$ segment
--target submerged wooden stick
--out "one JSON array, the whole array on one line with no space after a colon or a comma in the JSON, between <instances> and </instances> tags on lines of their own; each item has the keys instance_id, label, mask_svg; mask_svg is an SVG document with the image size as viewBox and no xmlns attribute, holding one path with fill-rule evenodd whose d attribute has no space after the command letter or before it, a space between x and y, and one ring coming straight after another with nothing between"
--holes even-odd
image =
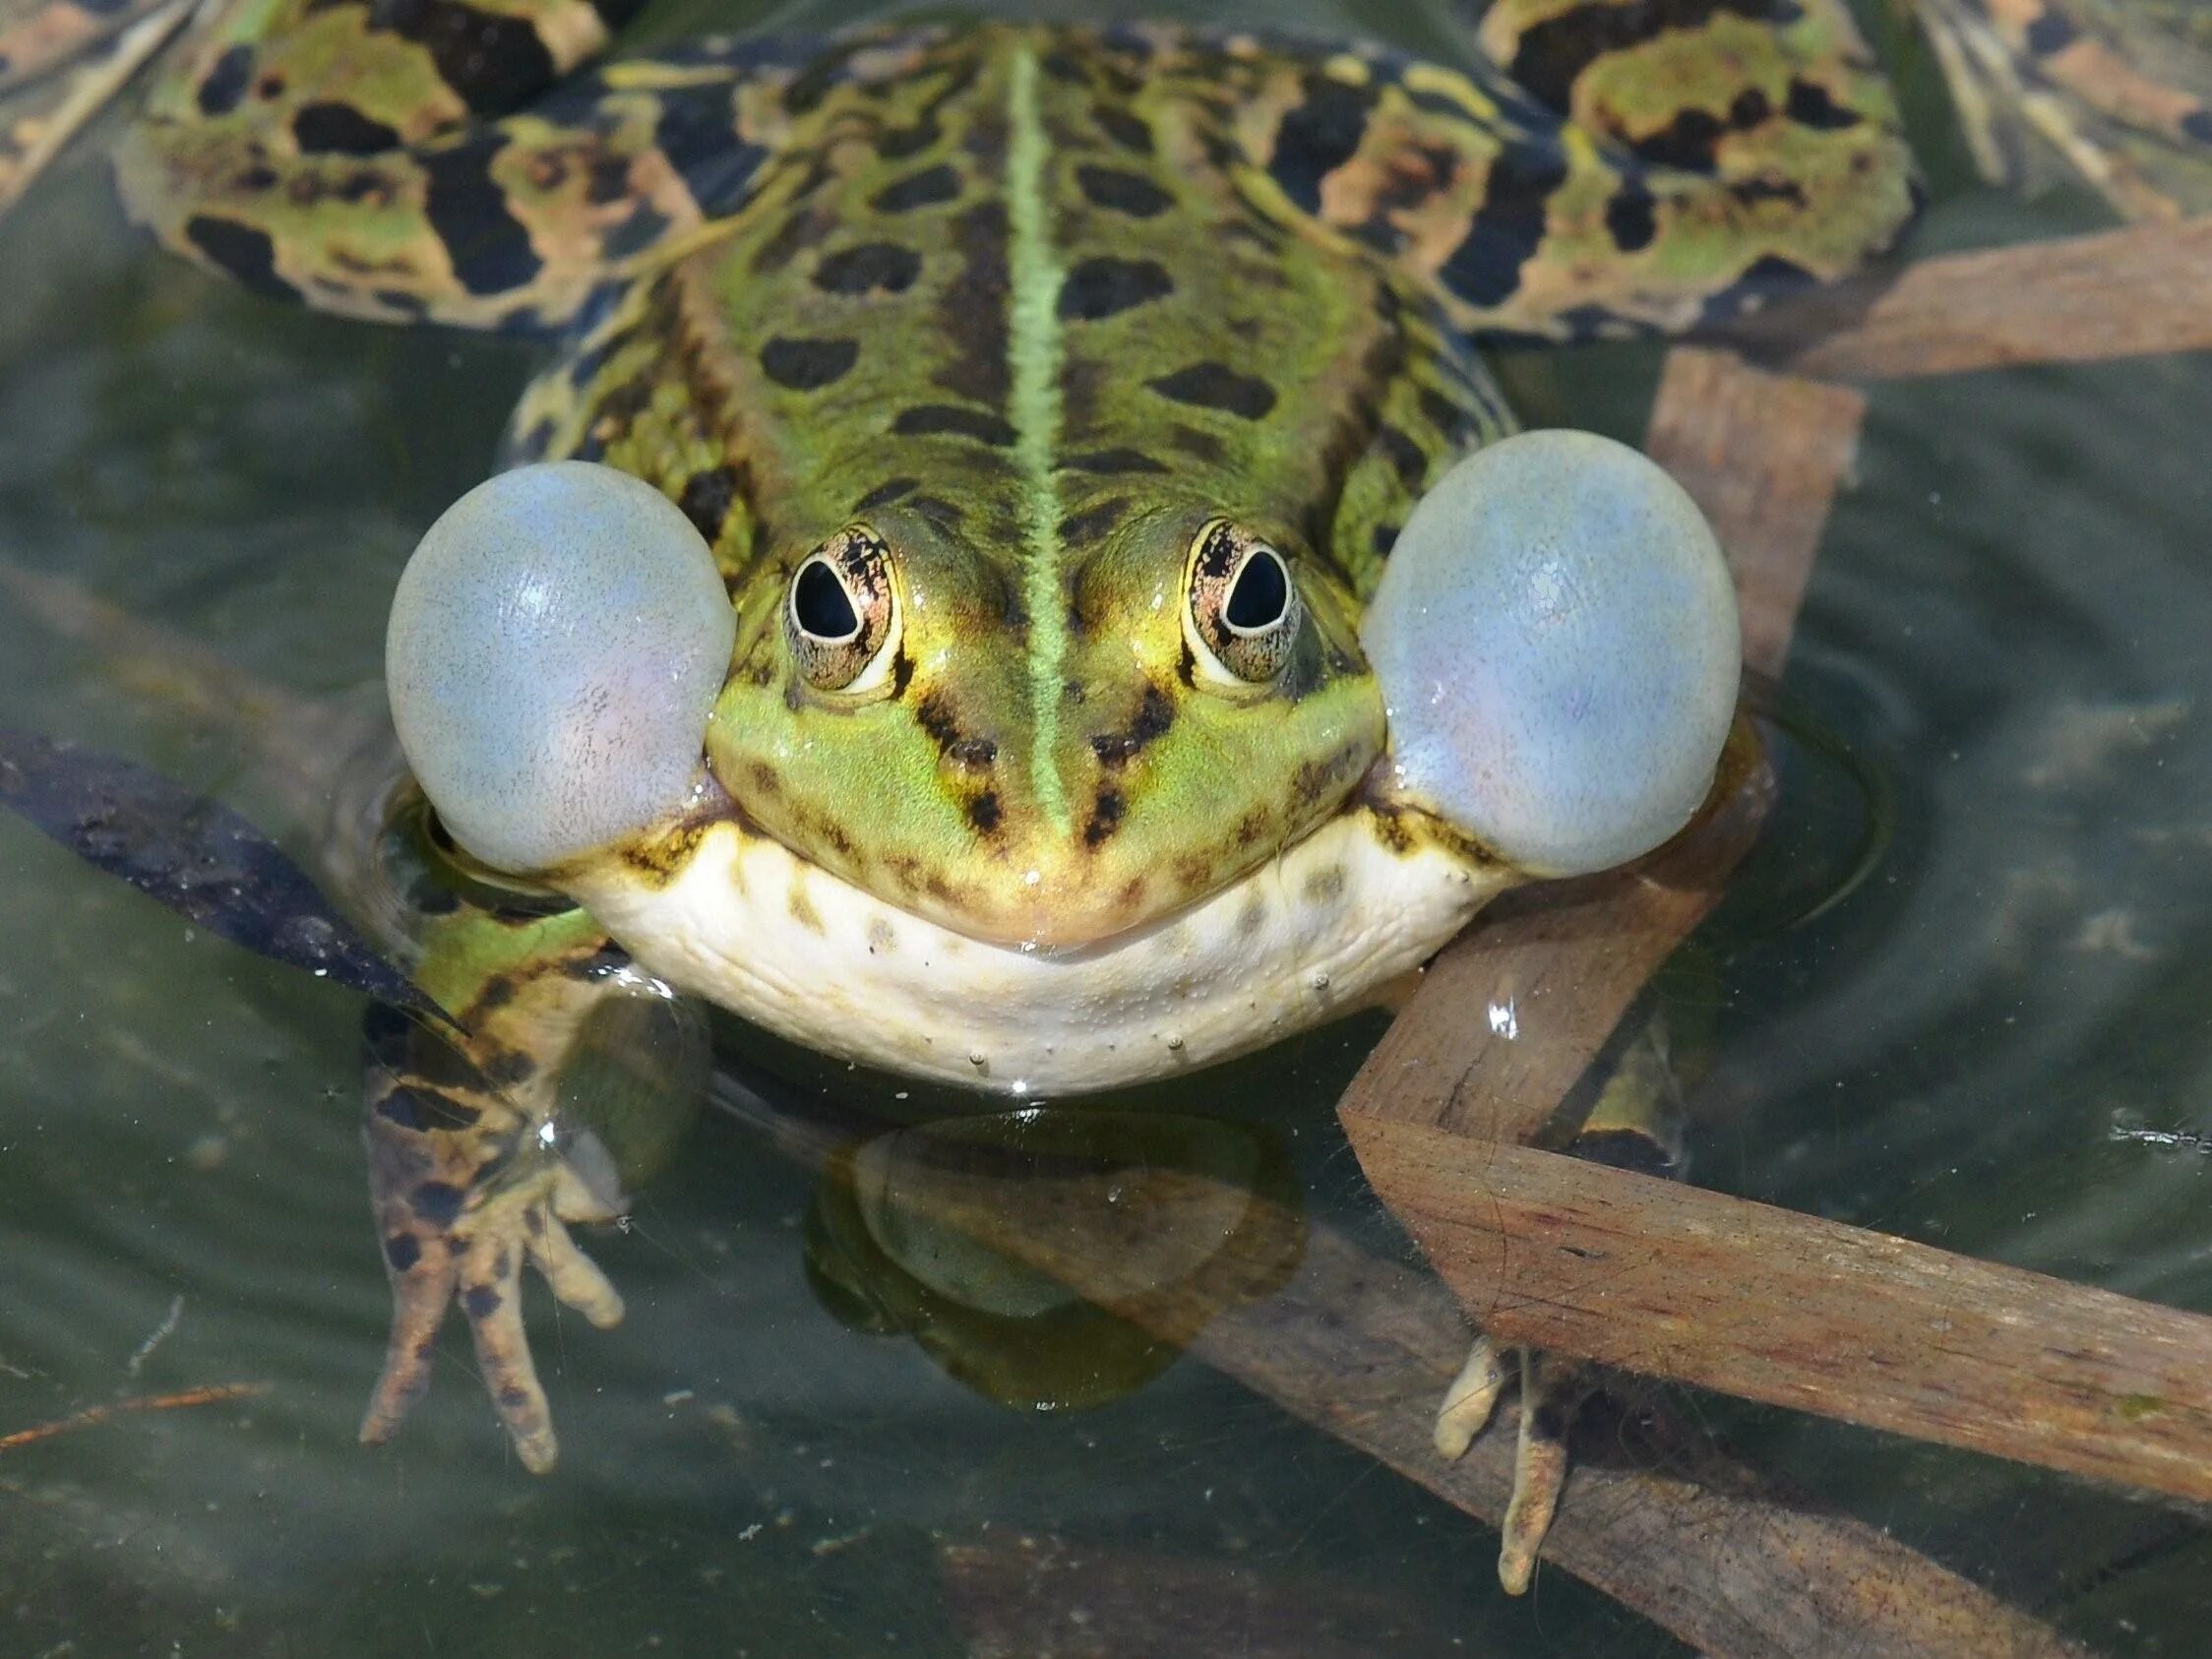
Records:
<instances>
[{"instance_id":1,"label":"submerged wooden stick","mask_svg":"<svg viewBox=\"0 0 2212 1659\"><path fill-rule=\"evenodd\" d=\"M1239 1382L1293 1416L1354 1446L1472 1516L1497 1526L1513 1492L1512 1437L1488 1434L1455 1462L1439 1457L1430 1439L1436 1405L1463 1356L1466 1326L1451 1292L1427 1272L1380 1257L1329 1226L1310 1227L1286 1283L1282 1241L1300 1237L1300 1218L1202 1175L1150 1165L1140 1172L1070 1170L1017 1188L950 1160L910 1167L894 1187L901 1220L948 1228L1054 1279ZM1979 1659L1996 1653L2036 1659L2077 1652L2045 1626L1876 1529L1793 1503L1748 1467L1664 1428L1665 1453L1635 1465L1576 1466L1543 1556L1710 1655L1806 1659ZM789 1157L815 1168L833 1163L866 1126L781 1111L725 1076L716 1091L723 1108ZM1250 1216L1195 1273L1131 1294L1132 1240L1242 1207ZM1489 1565L1470 1552L1466 1570L1488 1576ZM1100 1610L1103 1630L1117 1628L1111 1610Z\"/></svg>"},{"instance_id":2,"label":"submerged wooden stick","mask_svg":"<svg viewBox=\"0 0 2212 1659\"><path fill-rule=\"evenodd\" d=\"M1710 812L1667 848L1630 870L1522 891L1500 900L1435 961L1409 1004L1364 1064L1340 1102L1340 1115L1446 1127L1486 1138L1520 1142L1536 1135L1590 1064L1651 975L1711 908L1756 834L1770 800L1771 776L1740 732L1724 788ZM1778 675L1829 506L1852 459L1866 399L1855 392L1763 373L1716 350L1682 347L1670 355L1651 424L1649 451L1681 481L1711 519L1737 578L1748 666L1764 675Z\"/></svg>"},{"instance_id":3,"label":"submerged wooden stick","mask_svg":"<svg viewBox=\"0 0 2212 1659\"><path fill-rule=\"evenodd\" d=\"M1542 1553L1545 1562L1568 1570L1710 1655L1842 1659L2063 1655L2080 1651L2049 1628L1874 1528L1785 1503L1755 1474L1708 1450L1696 1448L1665 1468L1573 1466ZM1372 1256L1339 1234L1318 1230L1293 1282L1265 1300L1221 1316L1192 1343L1193 1354L1472 1515L1497 1525L1514 1489L1512 1439L1493 1431L1453 1462L1437 1455L1430 1436L1437 1403L1463 1356L1464 1335L1451 1295L1423 1273ZM1433 1130L1430 1136L1473 1153L1477 1143ZM1470 1558L1466 1570L1488 1574L1490 1563Z\"/></svg>"},{"instance_id":4,"label":"submerged wooden stick","mask_svg":"<svg viewBox=\"0 0 2212 1659\"><path fill-rule=\"evenodd\" d=\"M1439 1130L1356 1120L1347 1125L1364 1169L1417 1233L1435 1267L1495 1338L1587 1357L1747 1397L2199 1501L2212 1501L2212 1320L1845 1225L1522 1146L1476 1141Z\"/></svg>"},{"instance_id":5,"label":"submerged wooden stick","mask_svg":"<svg viewBox=\"0 0 2212 1659\"><path fill-rule=\"evenodd\" d=\"M1469 1315L1499 1336L1928 1439L2191 1497L2212 1498L2212 1321L1705 1192L1660 1183L1519 1146L1549 1122L1659 963L1705 912L1746 833L1728 834L1728 806L1646 866L1503 907L1449 950L1346 1092L1339 1114L1372 1186L1415 1237ZM1789 630L1765 606L1793 609L1849 449L1850 407L1810 387L1700 354L1670 367L1652 434L1743 571L1747 642L1777 669ZM1830 421L1801 450L1795 422L1826 411Z\"/></svg>"},{"instance_id":6,"label":"submerged wooden stick","mask_svg":"<svg viewBox=\"0 0 2212 1659\"><path fill-rule=\"evenodd\" d=\"M2077 362L2212 348L2212 217L2199 217L1989 251L1941 256L1915 265L1854 317L1849 290L1810 294L1730 332L1755 349L1774 351L1795 372L1828 379L1867 380L1948 374L2036 363Z\"/></svg>"},{"instance_id":7,"label":"submerged wooden stick","mask_svg":"<svg viewBox=\"0 0 2212 1659\"><path fill-rule=\"evenodd\" d=\"M209 1385L160 1395L132 1396L86 1408L70 1415L0 1436L0 1453L101 1425L125 1415L166 1412L258 1397L270 1391L268 1383L244 1382Z\"/></svg>"}]
</instances>

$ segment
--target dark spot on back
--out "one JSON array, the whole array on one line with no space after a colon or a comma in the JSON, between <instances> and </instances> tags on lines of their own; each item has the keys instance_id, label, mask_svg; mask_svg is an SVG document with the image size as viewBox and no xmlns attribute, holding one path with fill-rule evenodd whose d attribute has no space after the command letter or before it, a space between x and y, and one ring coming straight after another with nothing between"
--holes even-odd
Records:
<instances>
[{"instance_id":1,"label":"dark spot on back","mask_svg":"<svg viewBox=\"0 0 2212 1659\"><path fill-rule=\"evenodd\" d=\"M971 825L979 833L990 834L999 828L1003 816L1000 801L995 791L985 790L967 802L966 815Z\"/></svg>"},{"instance_id":2,"label":"dark spot on back","mask_svg":"<svg viewBox=\"0 0 2212 1659\"><path fill-rule=\"evenodd\" d=\"M911 286L920 274L922 258L914 249L891 242L868 242L826 256L819 264L813 279L817 287L829 292L851 295L879 291L898 294Z\"/></svg>"},{"instance_id":3,"label":"dark spot on back","mask_svg":"<svg viewBox=\"0 0 2212 1659\"><path fill-rule=\"evenodd\" d=\"M1159 395L1183 403L1218 409L1253 421L1263 417L1273 408L1277 396L1268 382L1241 373L1216 360L1198 363L1146 383Z\"/></svg>"},{"instance_id":4,"label":"dark spot on back","mask_svg":"<svg viewBox=\"0 0 2212 1659\"><path fill-rule=\"evenodd\" d=\"M949 163L940 163L888 185L876 194L870 205L883 213L897 213L955 200L960 193L961 183L958 172Z\"/></svg>"},{"instance_id":5,"label":"dark spot on back","mask_svg":"<svg viewBox=\"0 0 2212 1659\"><path fill-rule=\"evenodd\" d=\"M1064 545L1077 549L1101 537L1125 516L1131 504L1127 497L1116 496L1064 518L1058 527L1058 535Z\"/></svg>"},{"instance_id":6,"label":"dark spot on back","mask_svg":"<svg viewBox=\"0 0 2212 1659\"><path fill-rule=\"evenodd\" d=\"M1211 433L1179 423L1170 429L1169 440L1176 449L1201 461L1211 463L1221 461L1225 453L1220 440Z\"/></svg>"},{"instance_id":7,"label":"dark spot on back","mask_svg":"<svg viewBox=\"0 0 2212 1659\"><path fill-rule=\"evenodd\" d=\"M913 492L919 486L919 480L909 477L901 477L890 480L872 490L855 504L853 511L860 513L870 512L897 501Z\"/></svg>"},{"instance_id":8,"label":"dark spot on back","mask_svg":"<svg viewBox=\"0 0 2212 1659\"><path fill-rule=\"evenodd\" d=\"M892 433L909 436L943 434L965 436L996 447L1013 447L1017 437L1012 425L995 413L956 405L921 404L902 409L891 424Z\"/></svg>"},{"instance_id":9,"label":"dark spot on back","mask_svg":"<svg viewBox=\"0 0 2212 1659\"><path fill-rule=\"evenodd\" d=\"M801 392L816 391L840 379L857 363L858 341L847 338L808 338L777 336L768 340L761 350L760 359L764 373L778 384Z\"/></svg>"},{"instance_id":10,"label":"dark spot on back","mask_svg":"<svg viewBox=\"0 0 2212 1659\"><path fill-rule=\"evenodd\" d=\"M1119 168L1086 164L1076 168L1077 183L1087 200L1097 207L1140 218L1155 216L1172 206L1173 198L1155 183L1139 174Z\"/></svg>"},{"instance_id":11,"label":"dark spot on back","mask_svg":"<svg viewBox=\"0 0 2212 1659\"><path fill-rule=\"evenodd\" d=\"M1133 112L1112 104L1101 102L1093 106L1093 115L1100 129L1111 140L1125 150L1140 154L1150 154L1153 148L1153 136L1147 121Z\"/></svg>"},{"instance_id":12,"label":"dark spot on back","mask_svg":"<svg viewBox=\"0 0 2212 1659\"><path fill-rule=\"evenodd\" d=\"M1081 261L1068 272L1058 298L1058 315L1067 321L1098 321L1171 294L1176 284L1164 267L1149 259L1131 260L1102 255Z\"/></svg>"}]
</instances>

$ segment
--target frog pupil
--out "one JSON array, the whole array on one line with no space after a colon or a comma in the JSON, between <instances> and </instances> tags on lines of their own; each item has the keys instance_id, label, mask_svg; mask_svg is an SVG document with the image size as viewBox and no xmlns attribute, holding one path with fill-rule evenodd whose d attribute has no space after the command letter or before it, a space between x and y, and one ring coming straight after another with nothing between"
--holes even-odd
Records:
<instances>
[{"instance_id":1,"label":"frog pupil","mask_svg":"<svg viewBox=\"0 0 2212 1659\"><path fill-rule=\"evenodd\" d=\"M1247 633L1271 627L1282 620L1288 604L1288 575L1279 558L1263 550L1250 557L1237 575L1223 614L1230 627Z\"/></svg>"},{"instance_id":2,"label":"frog pupil","mask_svg":"<svg viewBox=\"0 0 2212 1659\"><path fill-rule=\"evenodd\" d=\"M848 640L859 633L860 619L843 585L826 563L818 560L809 562L798 574L793 591L793 615L800 629L810 637L834 642Z\"/></svg>"}]
</instances>

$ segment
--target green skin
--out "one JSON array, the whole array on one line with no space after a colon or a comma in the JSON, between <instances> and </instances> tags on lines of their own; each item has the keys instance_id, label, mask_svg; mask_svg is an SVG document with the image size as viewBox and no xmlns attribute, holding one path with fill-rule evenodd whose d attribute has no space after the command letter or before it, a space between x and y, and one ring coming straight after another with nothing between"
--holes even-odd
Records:
<instances>
[{"instance_id":1,"label":"green skin","mask_svg":"<svg viewBox=\"0 0 2212 1659\"><path fill-rule=\"evenodd\" d=\"M708 734L708 763L744 823L886 904L986 940L1098 941L1214 894L1333 817L1362 812L1396 843L1449 832L1379 811L1365 783L1387 736L1356 628L1399 524L1443 469L1510 424L1470 344L1482 335L1571 338L1678 329L1749 307L1778 284L1836 277L1892 239L1912 212L1909 166L1886 91L1826 0L1722 8L1701 24L1631 37L1648 8L1496 0L1465 70L1372 49L1186 30L896 29L814 42L725 40L572 75L606 44L603 12L569 0L505 0L465 37L371 27L367 6L245 0L219 17L127 142L120 169L130 208L175 249L262 290L365 319L569 330L564 357L527 390L511 432L513 458L602 460L662 488L707 537L737 609L736 656ZM563 1230L620 1204L577 1176L549 1136L557 1072L594 1001L637 991L622 954L584 912L522 915L446 900L418 938L420 982L471 1029L461 1056L420 1032L384 1032L370 1070L372 1179L399 1312L364 1438L386 1438L427 1382L430 1346L450 1300L463 1305L492 1392L527 1465L550 1466L555 1444L517 1309L523 1260L595 1321L613 1322L621 1302ZM870 691L828 692L802 675L785 616L795 571L826 541L855 531L884 550L903 624ZM1216 670L1190 625L1208 536L1222 526L1281 551L1304 608L1281 662L1256 681ZM599 855L664 882L689 856L682 830Z\"/></svg>"}]
</instances>

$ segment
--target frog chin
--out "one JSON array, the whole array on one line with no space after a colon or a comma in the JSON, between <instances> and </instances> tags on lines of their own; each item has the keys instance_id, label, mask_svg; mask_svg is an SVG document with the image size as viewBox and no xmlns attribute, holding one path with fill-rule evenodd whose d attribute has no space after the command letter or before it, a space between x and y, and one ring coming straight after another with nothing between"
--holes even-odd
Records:
<instances>
[{"instance_id":1,"label":"frog chin","mask_svg":"<svg viewBox=\"0 0 2212 1659\"><path fill-rule=\"evenodd\" d=\"M1355 804L1249 874L1175 913L1095 942L1050 949L981 940L891 904L728 817L565 870L560 883L649 971L804 1045L895 1073L1026 1097L1079 1094L1166 1075L1243 1053L1366 1005L1419 966L1492 895L1521 878L1503 865L1473 857L1456 837L1408 830L1405 819Z\"/></svg>"}]
</instances>

